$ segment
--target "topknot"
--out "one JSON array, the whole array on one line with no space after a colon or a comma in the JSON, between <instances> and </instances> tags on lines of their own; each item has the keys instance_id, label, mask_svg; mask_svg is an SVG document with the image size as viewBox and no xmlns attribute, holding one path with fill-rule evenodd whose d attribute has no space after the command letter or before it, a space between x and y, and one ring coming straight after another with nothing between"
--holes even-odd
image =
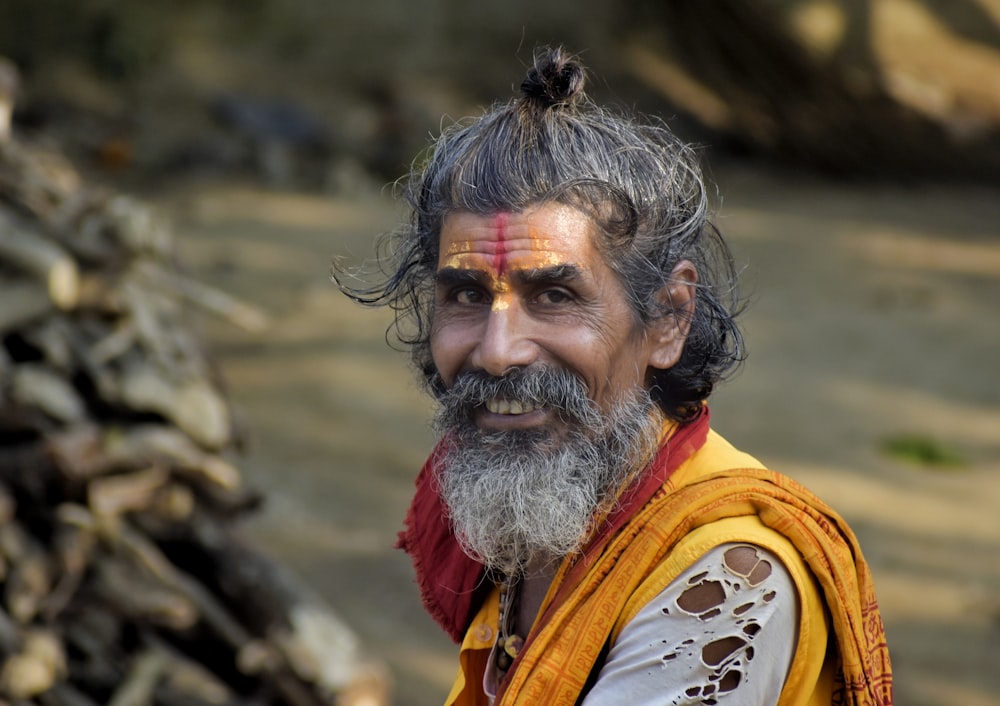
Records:
<instances>
[{"instance_id":1,"label":"topknot","mask_svg":"<svg viewBox=\"0 0 1000 706\"><path fill-rule=\"evenodd\" d=\"M573 105L583 97L586 74L584 67L576 58L561 47L549 48L536 52L533 65L529 70L521 85L521 91L526 101L536 103L544 108Z\"/></svg>"}]
</instances>

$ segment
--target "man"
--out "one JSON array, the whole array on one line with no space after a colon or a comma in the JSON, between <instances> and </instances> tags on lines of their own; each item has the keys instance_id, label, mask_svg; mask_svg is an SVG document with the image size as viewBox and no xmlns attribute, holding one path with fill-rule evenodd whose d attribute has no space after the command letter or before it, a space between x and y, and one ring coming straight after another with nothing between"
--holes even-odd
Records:
<instances>
[{"instance_id":1,"label":"man","mask_svg":"<svg viewBox=\"0 0 1000 706\"><path fill-rule=\"evenodd\" d=\"M742 358L741 339L733 319L735 273L727 247L707 219L707 191L691 151L662 126L646 124L602 110L583 95L584 71L576 59L557 49L538 52L517 99L446 131L409 181L412 222L398 236L388 279L369 289L340 287L360 302L394 306L399 335L440 406L435 423L441 439L422 471L400 544L413 558L426 608L461 646L459 674L447 704L465 704L891 704L891 674L869 571L851 534L838 517L809 492L738 451L709 429L706 400L716 383Z\"/></svg>"}]
</instances>

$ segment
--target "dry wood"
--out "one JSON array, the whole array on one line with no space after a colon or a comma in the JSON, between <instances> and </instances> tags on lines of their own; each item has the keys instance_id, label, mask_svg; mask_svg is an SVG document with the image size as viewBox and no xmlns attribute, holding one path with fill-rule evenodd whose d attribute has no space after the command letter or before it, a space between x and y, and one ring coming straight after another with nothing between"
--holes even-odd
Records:
<instances>
[{"instance_id":1,"label":"dry wood","mask_svg":"<svg viewBox=\"0 0 1000 706\"><path fill-rule=\"evenodd\" d=\"M99 520L118 516L130 512L146 510L152 502L155 495L167 482L169 475L166 469L161 466L155 465L144 470L94 479L87 485L87 496L89 508Z\"/></svg>"},{"instance_id":2,"label":"dry wood","mask_svg":"<svg viewBox=\"0 0 1000 706\"><path fill-rule=\"evenodd\" d=\"M121 315L125 311L124 296L118 285L118 278L110 273L102 273L83 271L80 278L78 309L94 310L100 313L108 315Z\"/></svg>"},{"instance_id":3,"label":"dry wood","mask_svg":"<svg viewBox=\"0 0 1000 706\"><path fill-rule=\"evenodd\" d=\"M17 507L17 503L6 484L0 483L0 525L4 525L15 519Z\"/></svg>"},{"instance_id":4,"label":"dry wood","mask_svg":"<svg viewBox=\"0 0 1000 706\"><path fill-rule=\"evenodd\" d=\"M43 660L34 655L20 653L9 656L0 668L0 693L14 699L26 699L36 696L52 687L56 681L56 675L52 667Z\"/></svg>"},{"instance_id":5,"label":"dry wood","mask_svg":"<svg viewBox=\"0 0 1000 706\"><path fill-rule=\"evenodd\" d=\"M26 231L22 225L0 211L0 259L20 268L37 278L44 284L50 298L57 307L63 310L72 309L77 303L79 292L79 274L76 261L60 247L40 234Z\"/></svg>"},{"instance_id":6,"label":"dry wood","mask_svg":"<svg viewBox=\"0 0 1000 706\"><path fill-rule=\"evenodd\" d=\"M221 317L251 333L262 333L270 324L270 318L261 310L225 292L183 275L175 270L169 270L155 262L146 261L141 263L143 270L149 278L203 309Z\"/></svg>"},{"instance_id":7,"label":"dry wood","mask_svg":"<svg viewBox=\"0 0 1000 706\"><path fill-rule=\"evenodd\" d=\"M10 373L10 393L12 401L27 407L37 408L53 419L66 424L78 424L84 421L88 416L85 402L66 378L46 365L25 363L14 367Z\"/></svg>"},{"instance_id":8,"label":"dry wood","mask_svg":"<svg viewBox=\"0 0 1000 706\"><path fill-rule=\"evenodd\" d=\"M20 629L4 611L0 610L0 653L9 655L19 651L22 643L22 638Z\"/></svg>"},{"instance_id":9,"label":"dry wood","mask_svg":"<svg viewBox=\"0 0 1000 706\"><path fill-rule=\"evenodd\" d=\"M52 585L51 572L47 555L39 553L34 553L25 556L11 565L4 588L4 602L7 611L14 620L22 624L27 624L35 618L50 593Z\"/></svg>"},{"instance_id":10,"label":"dry wood","mask_svg":"<svg viewBox=\"0 0 1000 706\"><path fill-rule=\"evenodd\" d=\"M133 562L113 556L108 556L95 564L94 590L110 605L114 606L117 613L127 617L174 630L186 630L195 625L199 618L199 609L190 598Z\"/></svg>"},{"instance_id":11,"label":"dry wood","mask_svg":"<svg viewBox=\"0 0 1000 706\"><path fill-rule=\"evenodd\" d=\"M26 341L37 348L44 356L44 361L61 374L67 377L72 372L74 357L74 338L79 335L64 314L57 314L48 316L35 325L22 329L22 333Z\"/></svg>"},{"instance_id":12,"label":"dry wood","mask_svg":"<svg viewBox=\"0 0 1000 706\"><path fill-rule=\"evenodd\" d=\"M0 277L0 300L4 303L0 310L0 334L10 331L39 319L53 311L55 306L45 288L41 283L30 280L12 280L5 277Z\"/></svg>"},{"instance_id":13,"label":"dry wood","mask_svg":"<svg viewBox=\"0 0 1000 706\"><path fill-rule=\"evenodd\" d=\"M161 368L146 361L132 359L122 372L119 381L119 392L121 401L132 409L158 412L204 447L211 449L220 449L228 443L233 435L227 406L213 386L202 378L173 379Z\"/></svg>"},{"instance_id":14,"label":"dry wood","mask_svg":"<svg viewBox=\"0 0 1000 706\"><path fill-rule=\"evenodd\" d=\"M231 522L260 501L225 455L238 444L223 388L187 318L198 307L254 332L268 324L266 315L244 302L178 273L172 261L172 237L167 223L142 202L84 182L63 158L11 141L0 143L0 385L0 655L0 706L95 706L99 703L117 706L350 706L388 703L386 675L362 657L350 628L277 567L232 536Z\"/></svg>"},{"instance_id":15,"label":"dry wood","mask_svg":"<svg viewBox=\"0 0 1000 706\"><path fill-rule=\"evenodd\" d=\"M109 362L124 355L135 347L137 343L137 330L130 320L123 320L112 331L89 347L87 354L88 362L94 366L104 366Z\"/></svg>"},{"instance_id":16,"label":"dry wood","mask_svg":"<svg viewBox=\"0 0 1000 706\"><path fill-rule=\"evenodd\" d=\"M128 676L118 688L108 702L108 706L149 706L153 703L155 691L159 682L163 677L169 664L168 656L160 649L152 647L144 651L135 658Z\"/></svg>"},{"instance_id":17,"label":"dry wood","mask_svg":"<svg viewBox=\"0 0 1000 706\"><path fill-rule=\"evenodd\" d=\"M192 703L224 705L233 702L235 698L232 688L208 669L155 637L149 636L146 641L153 645L168 659L163 681L163 687L178 698L185 698L188 705Z\"/></svg>"},{"instance_id":18,"label":"dry wood","mask_svg":"<svg viewBox=\"0 0 1000 706\"><path fill-rule=\"evenodd\" d=\"M47 691L39 695L38 699L41 706L99 706L96 702L71 685L65 682L57 682Z\"/></svg>"},{"instance_id":19,"label":"dry wood","mask_svg":"<svg viewBox=\"0 0 1000 706\"><path fill-rule=\"evenodd\" d=\"M14 64L4 57L0 57L0 143L7 142L10 137L12 116L20 82L19 72Z\"/></svg>"},{"instance_id":20,"label":"dry wood","mask_svg":"<svg viewBox=\"0 0 1000 706\"><path fill-rule=\"evenodd\" d=\"M55 585L43 605L42 612L47 621L52 621L61 613L73 598L93 557L97 545L98 533L97 521L92 517L87 509L71 503L63 503L57 509L56 513L59 521L54 531L53 548L57 565L57 579Z\"/></svg>"},{"instance_id":21,"label":"dry wood","mask_svg":"<svg viewBox=\"0 0 1000 706\"><path fill-rule=\"evenodd\" d=\"M34 657L51 668L56 677L64 677L67 671L67 659L62 641L52 629L35 625L25 630L22 637L23 653Z\"/></svg>"},{"instance_id":22,"label":"dry wood","mask_svg":"<svg viewBox=\"0 0 1000 706\"><path fill-rule=\"evenodd\" d=\"M110 195L103 207L102 211L116 240L128 251L133 254L148 254L159 260L166 260L173 256L173 235L165 219L148 205L130 196L118 194Z\"/></svg>"}]
</instances>

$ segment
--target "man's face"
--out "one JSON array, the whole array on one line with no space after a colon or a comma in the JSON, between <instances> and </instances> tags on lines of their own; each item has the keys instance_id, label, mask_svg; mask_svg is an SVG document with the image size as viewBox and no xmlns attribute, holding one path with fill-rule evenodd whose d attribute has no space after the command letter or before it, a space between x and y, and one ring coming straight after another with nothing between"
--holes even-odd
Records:
<instances>
[{"instance_id":1,"label":"man's face","mask_svg":"<svg viewBox=\"0 0 1000 706\"><path fill-rule=\"evenodd\" d=\"M461 212L446 217L441 232L435 303L430 342L433 360L447 389L463 374L476 371L500 378L515 368L546 367L568 371L583 381L595 406L605 412L646 383L650 364L663 342L649 338L631 308L622 285L594 244L595 226L591 219L573 207L551 203L520 212L483 215ZM475 424L484 431L558 429L559 415L552 409L492 398L475 411Z\"/></svg>"}]
</instances>

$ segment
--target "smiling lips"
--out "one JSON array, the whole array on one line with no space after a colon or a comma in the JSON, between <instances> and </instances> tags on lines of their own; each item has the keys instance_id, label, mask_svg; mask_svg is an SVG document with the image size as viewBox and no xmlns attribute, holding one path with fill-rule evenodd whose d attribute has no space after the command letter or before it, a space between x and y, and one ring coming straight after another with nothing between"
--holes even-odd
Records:
<instances>
[{"instance_id":1,"label":"smiling lips","mask_svg":"<svg viewBox=\"0 0 1000 706\"><path fill-rule=\"evenodd\" d=\"M534 411L539 408L530 402L523 402L514 400L492 399L485 402L485 407L491 413L505 415L517 415L526 414Z\"/></svg>"}]
</instances>

